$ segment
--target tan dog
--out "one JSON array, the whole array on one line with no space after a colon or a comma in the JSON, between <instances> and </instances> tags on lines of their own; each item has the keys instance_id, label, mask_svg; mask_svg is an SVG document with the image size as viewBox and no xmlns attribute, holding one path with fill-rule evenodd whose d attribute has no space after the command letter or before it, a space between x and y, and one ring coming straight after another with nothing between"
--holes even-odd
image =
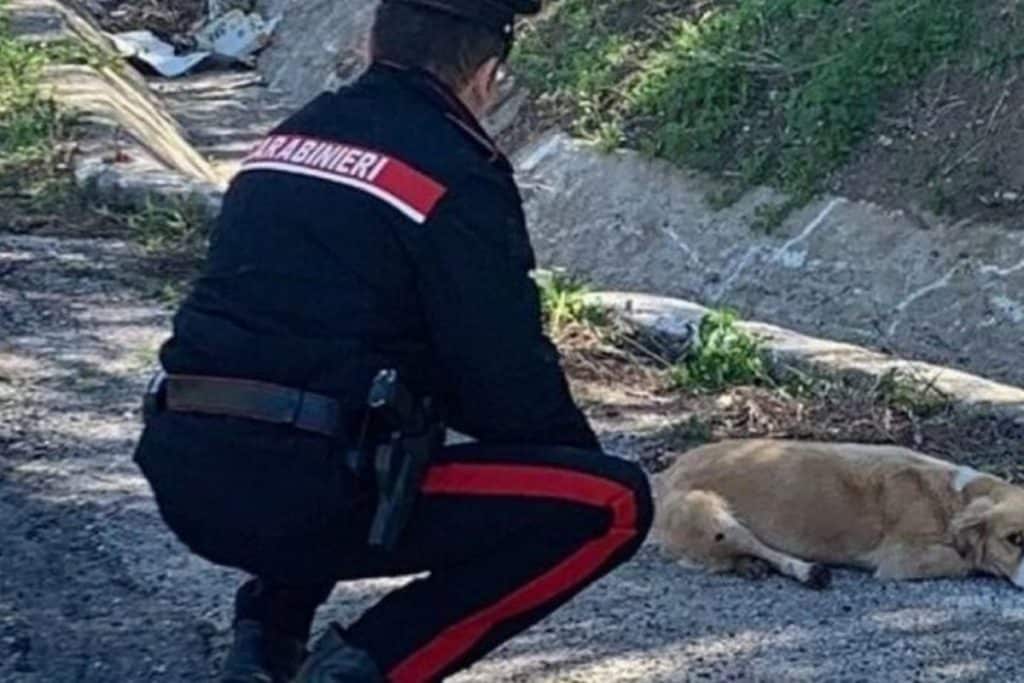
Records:
<instances>
[{"instance_id":1,"label":"tan dog","mask_svg":"<svg viewBox=\"0 0 1024 683\"><path fill-rule=\"evenodd\" d=\"M656 508L654 533L669 556L716 571L735 571L755 578L772 569L817 589L828 585L828 564L872 569L878 579L900 580L963 576L976 570L1007 578L1024 588L1024 490L1000 479L899 447L761 440L716 442L684 454L666 471L654 477Z\"/></svg>"}]
</instances>

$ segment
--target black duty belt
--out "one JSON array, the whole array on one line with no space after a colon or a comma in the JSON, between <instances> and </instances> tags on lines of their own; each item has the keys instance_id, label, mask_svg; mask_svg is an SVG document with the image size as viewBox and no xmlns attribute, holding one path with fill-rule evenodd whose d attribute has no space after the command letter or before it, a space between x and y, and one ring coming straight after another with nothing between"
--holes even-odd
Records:
<instances>
[{"instance_id":1,"label":"black duty belt","mask_svg":"<svg viewBox=\"0 0 1024 683\"><path fill-rule=\"evenodd\" d=\"M370 528L368 544L390 551L394 549L409 520L423 480L433 456L444 445L445 425L431 399L414 396L399 379L396 370L382 370L372 382L361 418L361 434L354 447L345 451L344 462L358 478L373 478L376 485L377 509ZM353 429L337 400L307 391L251 380L203 376L168 375L160 372L151 381L144 397L144 412L147 418L163 409L179 412L237 417L285 425L328 436L335 436ZM377 434L385 437L378 441Z\"/></svg>"},{"instance_id":2,"label":"black duty belt","mask_svg":"<svg viewBox=\"0 0 1024 683\"><path fill-rule=\"evenodd\" d=\"M243 418L291 426L299 429L333 437L349 430L351 426L338 401L330 397L311 392L259 381L204 376L168 375L161 374L153 378L147 393L147 403L149 411L158 406L174 412L187 412Z\"/></svg>"}]
</instances>

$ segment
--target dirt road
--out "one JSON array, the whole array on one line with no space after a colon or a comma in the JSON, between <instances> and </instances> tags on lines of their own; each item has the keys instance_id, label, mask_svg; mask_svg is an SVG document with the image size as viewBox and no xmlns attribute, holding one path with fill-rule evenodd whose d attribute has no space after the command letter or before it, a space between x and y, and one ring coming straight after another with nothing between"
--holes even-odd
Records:
<instances>
[{"instance_id":1,"label":"dirt road","mask_svg":"<svg viewBox=\"0 0 1024 683\"><path fill-rule=\"evenodd\" d=\"M231 592L239 577L189 557L161 525L147 488L129 458L140 425L136 399L167 329L170 313L160 302L161 270L131 247L112 241L74 241L0 235L0 680L9 683L193 682L212 679L226 644ZM839 573L830 592L814 593L777 578L755 583L724 577L709 577L668 564L647 547L634 562L593 587L564 610L457 679L463 683L605 681L1018 681L1024 679L1020 640L1024 618L1024 593L998 581L932 582L898 586L878 584L857 573ZM656 432L672 419L657 398L623 385L597 394L594 417L609 451L627 457L659 450ZM379 581L339 586L321 619L350 619L395 582Z\"/></svg>"}]
</instances>

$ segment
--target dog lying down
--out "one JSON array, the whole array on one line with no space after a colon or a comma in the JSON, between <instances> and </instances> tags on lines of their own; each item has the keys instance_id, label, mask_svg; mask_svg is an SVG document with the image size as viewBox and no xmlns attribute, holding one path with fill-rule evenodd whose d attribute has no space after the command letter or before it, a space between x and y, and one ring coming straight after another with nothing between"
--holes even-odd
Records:
<instances>
[{"instance_id":1,"label":"dog lying down","mask_svg":"<svg viewBox=\"0 0 1024 683\"><path fill-rule=\"evenodd\" d=\"M738 440L708 445L681 455L669 469L654 477L653 486L656 504L654 535L667 555L683 563L756 578L775 570L813 588L825 588L830 580L829 565L870 569L878 579L901 580L964 576L976 571L1005 577L1024 589L1024 489L991 476L899 447L764 440Z\"/></svg>"}]
</instances>

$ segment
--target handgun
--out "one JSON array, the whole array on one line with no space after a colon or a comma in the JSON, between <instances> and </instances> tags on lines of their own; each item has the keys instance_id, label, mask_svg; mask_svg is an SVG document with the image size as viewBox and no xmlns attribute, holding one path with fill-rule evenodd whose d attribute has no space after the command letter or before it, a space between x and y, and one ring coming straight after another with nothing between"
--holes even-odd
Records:
<instances>
[{"instance_id":1,"label":"handgun","mask_svg":"<svg viewBox=\"0 0 1024 683\"><path fill-rule=\"evenodd\" d=\"M368 399L368 407L372 423L388 437L374 450L373 463L378 498L376 511L369 533L368 545L390 551L395 548L408 522L433 456L444 444L445 428L431 399L415 397L400 380L395 369L381 371L373 381Z\"/></svg>"}]
</instances>

